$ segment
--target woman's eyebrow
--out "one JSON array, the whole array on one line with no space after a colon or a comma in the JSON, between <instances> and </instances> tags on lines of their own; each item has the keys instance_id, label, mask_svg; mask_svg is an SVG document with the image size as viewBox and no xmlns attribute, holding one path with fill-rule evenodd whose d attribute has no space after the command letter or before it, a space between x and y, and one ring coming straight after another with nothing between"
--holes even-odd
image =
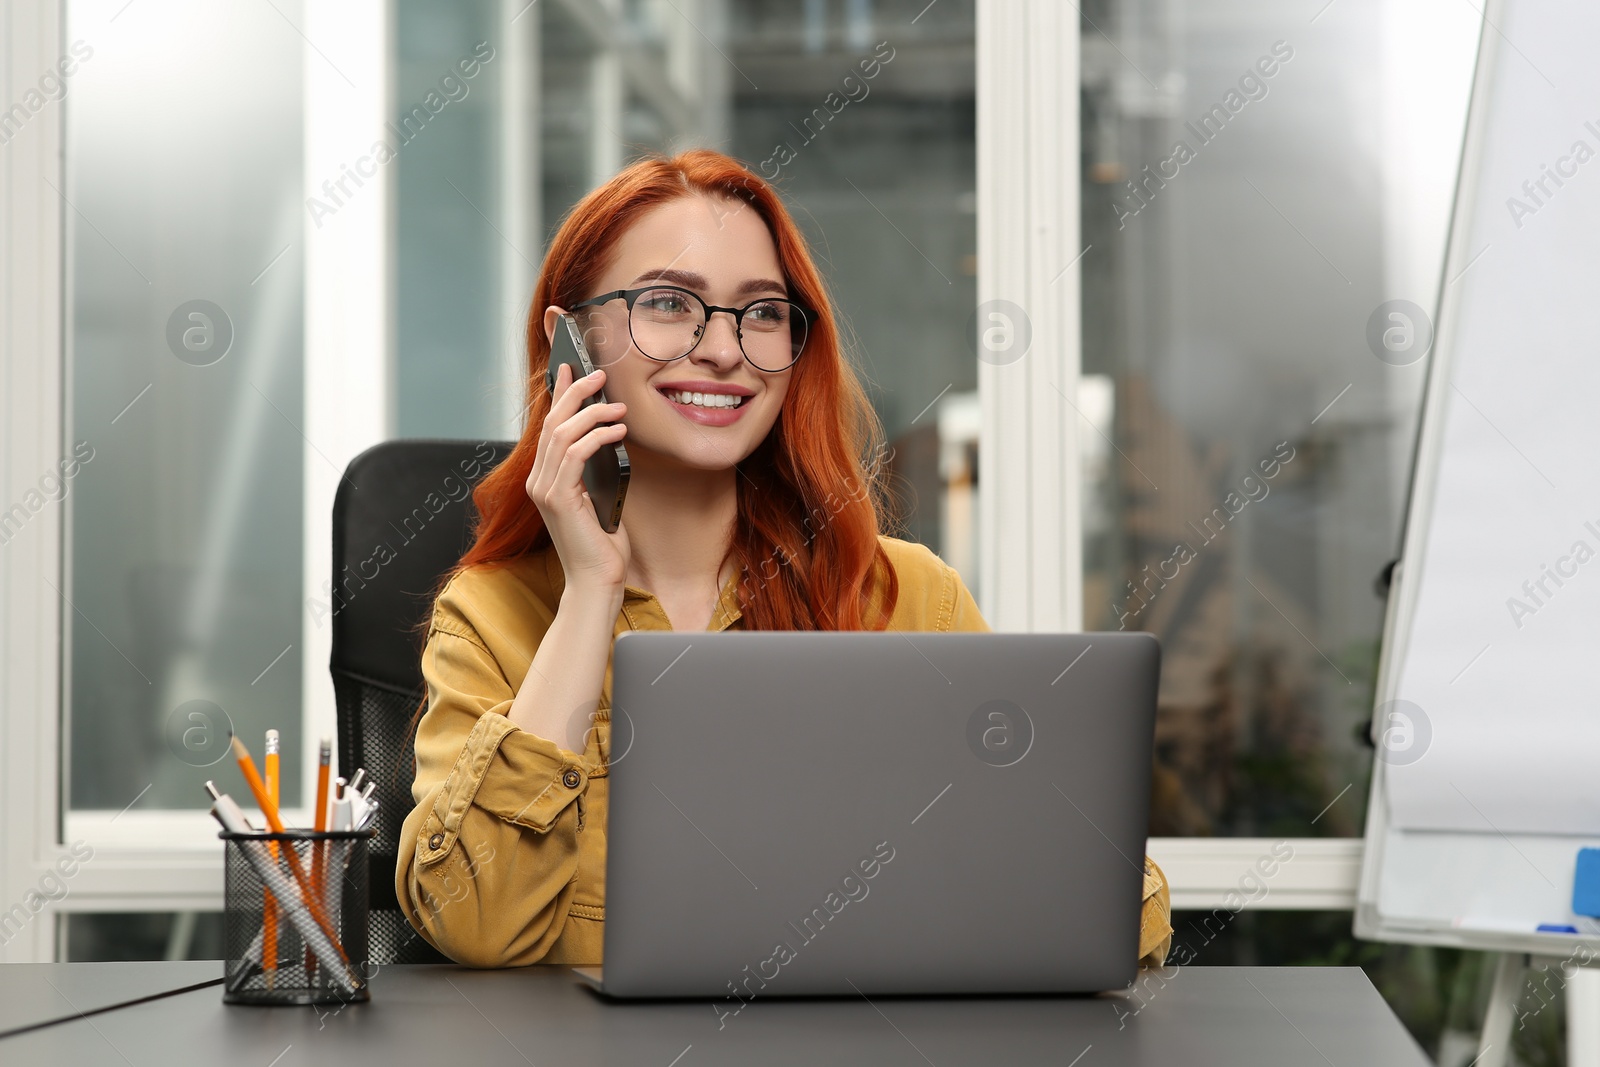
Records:
<instances>
[{"instance_id":1,"label":"woman's eyebrow","mask_svg":"<svg viewBox=\"0 0 1600 1067\"><path fill-rule=\"evenodd\" d=\"M772 292L787 293L787 286L777 281L766 279L753 279L743 283L737 288L736 292L742 295L749 295Z\"/></svg>"},{"instance_id":2,"label":"woman's eyebrow","mask_svg":"<svg viewBox=\"0 0 1600 1067\"><path fill-rule=\"evenodd\" d=\"M630 287L636 286L648 280L662 281L703 292L708 286L707 278L696 273L672 268L645 271L633 280ZM742 295L774 292L786 294L787 288L783 283L769 279L751 279L740 284L734 292Z\"/></svg>"}]
</instances>

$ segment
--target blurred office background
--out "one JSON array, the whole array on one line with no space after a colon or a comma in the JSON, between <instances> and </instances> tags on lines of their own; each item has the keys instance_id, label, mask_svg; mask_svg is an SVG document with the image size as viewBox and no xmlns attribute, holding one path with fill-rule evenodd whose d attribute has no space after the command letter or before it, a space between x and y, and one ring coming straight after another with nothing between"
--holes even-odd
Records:
<instances>
[{"instance_id":1,"label":"blurred office background","mask_svg":"<svg viewBox=\"0 0 1600 1067\"><path fill-rule=\"evenodd\" d=\"M1080 7L1082 378L1083 627L1150 629L1165 646L1152 833L1155 837L1346 838L1361 834L1373 748L1366 742L1384 601L1375 583L1398 547L1426 358L1395 366L1366 351L1366 320L1389 299L1434 307L1479 18L1470 5L1443 3L1089 0ZM304 235L370 192L341 168L311 175L304 154L308 64L324 63L295 0L225 6L174 0L68 0L66 37L95 44L65 101L69 439L116 440L79 475L70 500L65 782L70 811L116 811L147 781L134 811L199 809L216 736L283 728L288 753L307 749L302 680L320 671L299 638L319 598L303 587L307 381ZM388 91L398 147L391 162L392 371L379 399L390 436L514 438L519 433L526 300L547 240L578 197L640 154L709 144L773 174L817 253L890 439L905 530L956 565L979 596L977 363L976 26L974 0L482 0L394 2ZM1453 1064L1482 1011L1486 977L1478 954L1355 942L1347 911L1245 910L1199 949L1197 962L1362 964L1431 1053ZM212 915L73 912L60 925L64 959L218 954ZM1518 1035L1524 1063L1554 1062L1561 1032L1558 1006ZM284 793L299 795L302 761L288 759Z\"/></svg>"}]
</instances>

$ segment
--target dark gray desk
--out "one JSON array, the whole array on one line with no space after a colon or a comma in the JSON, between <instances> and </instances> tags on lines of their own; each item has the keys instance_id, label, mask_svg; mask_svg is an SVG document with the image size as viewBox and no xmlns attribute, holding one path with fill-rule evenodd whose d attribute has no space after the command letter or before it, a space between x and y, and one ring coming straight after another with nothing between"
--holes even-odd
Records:
<instances>
[{"instance_id":1,"label":"dark gray desk","mask_svg":"<svg viewBox=\"0 0 1600 1067\"><path fill-rule=\"evenodd\" d=\"M332 1010L224 1006L215 986L0 1040L0 1062L13 1063L168 1065L267 1064L505 1064L695 1067L712 1064L902 1064L908 1067L1046 1063L1070 1067L1332 1064L1338 1067L1427 1067L1428 1061L1358 968L1186 968L1146 982L1143 1002L1126 993L1094 997L754 1000L739 1015L720 1021L709 1001L610 1003L594 995L565 969L541 967L493 972L424 966L392 966L374 978L371 1003ZM145 964L151 987L172 986L171 964Z\"/></svg>"},{"instance_id":2,"label":"dark gray desk","mask_svg":"<svg viewBox=\"0 0 1600 1067\"><path fill-rule=\"evenodd\" d=\"M0 965L0 1038L15 1031L59 1020L91 1015L128 1003L221 981L223 970L220 960L156 965L145 963L52 964L29 965L13 964Z\"/></svg>"}]
</instances>

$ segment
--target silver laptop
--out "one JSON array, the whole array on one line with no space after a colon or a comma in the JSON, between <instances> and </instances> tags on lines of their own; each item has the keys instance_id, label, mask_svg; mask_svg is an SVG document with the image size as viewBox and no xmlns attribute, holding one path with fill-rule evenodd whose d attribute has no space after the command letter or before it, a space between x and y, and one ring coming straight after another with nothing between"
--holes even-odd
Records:
<instances>
[{"instance_id":1,"label":"silver laptop","mask_svg":"<svg viewBox=\"0 0 1600 1067\"><path fill-rule=\"evenodd\" d=\"M626 632L615 641L604 966L576 970L610 997L724 997L731 1011L753 998L808 995L1094 992L1127 986L1136 969L1160 652L1156 638L1144 633L1032 634L891 632L658 632Z\"/></svg>"}]
</instances>

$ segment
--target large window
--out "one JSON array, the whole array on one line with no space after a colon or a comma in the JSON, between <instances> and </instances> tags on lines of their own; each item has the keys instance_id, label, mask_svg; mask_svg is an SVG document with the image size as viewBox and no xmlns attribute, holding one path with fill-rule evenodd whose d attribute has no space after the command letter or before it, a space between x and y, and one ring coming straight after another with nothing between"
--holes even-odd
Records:
<instances>
[{"instance_id":1,"label":"large window","mask_svg":"<svg viewBox=\"0 0 1600 1067\"><path fill-rule=\"evenodd\" d=\"M528 299L548 240L576 199L643 153L707 146L734 153L776 183L811 241L846 328L847 353L864 378L890 438L889 470L907 535L943 552L978 592L976 526L977 367L966 330L976 291L975 16L973 0L789 3L776 0L579 0L216 5L180 0L68 0L59 31L79 59L60 104L64 394L61 438L83 446L63 500L59 593L62 624L61 841L88 840L96 850L95 881L60 906L86 917L58 943L115 956L116 922L87 918L124 908L162 915L221 900L204 780L245 791L226 749L232 731L259 752L267 728L283 732L285 807L304 805L317 738L332 731L332 687L327 673L329 514L341 471L358 451L386 437L517 437L522 429Z\"/></svg>"}]
</instances>

